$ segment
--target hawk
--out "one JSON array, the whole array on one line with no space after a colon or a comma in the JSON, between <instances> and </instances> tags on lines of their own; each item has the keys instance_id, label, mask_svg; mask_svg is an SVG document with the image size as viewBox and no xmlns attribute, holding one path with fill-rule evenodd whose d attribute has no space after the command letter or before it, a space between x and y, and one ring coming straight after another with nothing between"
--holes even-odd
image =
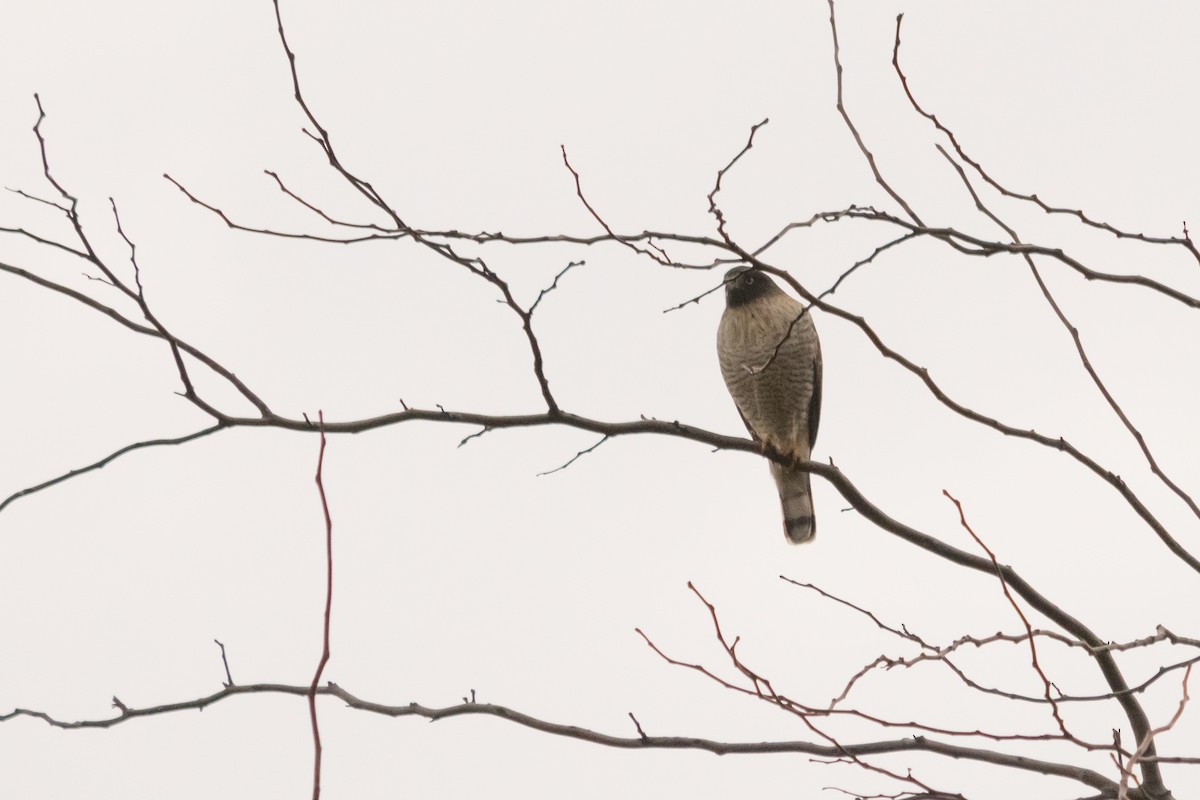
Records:
<instances>
[{"instance_id":1,"label":"hawk","mask_svg":"<svg viewBox=\"0 0 1200 800\"><path fill-rule=\"evenodd\" d=\"M722 375L742 419L754 439L795 460L809 460L817 435L820 413L822 381L822 360L819 341L811 313L800 303L781 290L766 273L744 266L729 270L724 277L726 306L718 327L717 348ZM813 539L816 530L809 474L771 461L770 468L780 494L786 539L795 545Z\"/></svg>"}]
</instances>

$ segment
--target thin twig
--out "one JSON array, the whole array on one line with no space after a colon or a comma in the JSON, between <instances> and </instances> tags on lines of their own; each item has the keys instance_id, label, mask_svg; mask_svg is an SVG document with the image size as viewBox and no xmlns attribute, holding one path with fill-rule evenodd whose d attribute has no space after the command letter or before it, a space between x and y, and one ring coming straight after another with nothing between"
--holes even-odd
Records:
<instances>
[{"instance_id":1,"label":"thin twig","mask_svg":"<svg viewBox=\"0 0 1200 800\"><path fill-rule=\"evenodd\" d=\"M718 170L713 187L707 197L709 204L708 210L717 220L718 233L725 242L733 244L725 228L726 220L724 214L716 202L716 196L722 189L722 183L725 176L748 151L752 149L757 131L769 123L769 118L764 118L763 120L751 126L747 140L740 151L722 168Z\"/></svg>"},{"instance_id":2,"label":"thin twig","mask_svg":"<svg viewBox=\"0 0 1200 800\"><path fill-rule=\"evenodd\" d=\"M220 649L221 658L224 668L226 676L226 681L223 685L228 688L233 686L234 682L232 678L227 658L225 645L220 641L214 638L214 641Z\"/></svg>"},{"instance_id":3,"label":"thin twig","mask_svg":"<svg viewBox=\"0 0 1200 800\"><path fill-rule=\"evenodd\" d=\"M16 500L31 495L80 475L100 469L125 454L135 450L151 447L180 445L231 427L222 421L209 427L181 437L140 441L120 448L101 459L86 466L71 470L54 478L11 494L0 503L0 512Z\"/></svg>"},{"instance_id":4,"label":"thin twig","mask_svg":"<svg viewBox=\"0 0 1200 800\"><path fill-rule=\"evenodd\" d=\"M1200 254L1190 237L1185 222L1182 237L1159 237L1125 231L1102 221L1094 220L1078 209L1051 206L1043 201L1035 194L1025 194L1011 190L999 183L976 161L965 152L955 134L932 113L927 111L916 99L910 87L909 82L899 63L903 14L899 14L896 20L892 64L907 98L914 110L931 121L938 130L945 134L961 159L968 164L991 186L1005 196L1035 204L1048 214L1058 214L1074 216L1084 224L1109 233L1119 238L1128 238L1152 244L1182 245L1200 263Z\"/></svg>"},{"instance_id":5,"label":"thin twig","mask_svg":"<svg viewBox=\"0 0 1200 800\"><path fill-rule=\"evenodd\" d=\"M566 469L583 456L592 452L611 438L611 436L606 434L594 444L587 448L578 452L566 462L558 467L541 473L537 473L537 477L553 474Z\"/></svg>"},{"instance_id":6,"label":"thin twig","mask_svg":"<svg viewBox=\"0 0 1200 800\"><path fill-rule=\"evenodd\" d=\"M1069 732L1051 690L1052 685L1039 662L1033 629L1021 607L1012 596L994 553L974 530L965 518L965 512L959 500L943 488L943 495L953 503L959 514L961 525L985 552L994 565L1004 596L1017 614L1026 631L1030 653L1031 665L1043 683L1045 700L1050 704L1052 714L1062 734L1074 741L1075 737Z\"/></svg>"},{"instance_id":7,"label":"thin twig","mask_svg":"<svg viewBox=\"0 0 1200 800\"><path fill-rule=\"evenodd\" d=\"M925 225L920 218L907 202L890 184L883 176L878 168L874 155L866 145L856 126L849 115L844 104L843 69L841 61L834 0L828 0L833 48L833 55L836 74L836 106L838 111L867 162L878 185L886 191L889 196L898 203L912 221L918 225Z\"/></svg>"}]
</instances>

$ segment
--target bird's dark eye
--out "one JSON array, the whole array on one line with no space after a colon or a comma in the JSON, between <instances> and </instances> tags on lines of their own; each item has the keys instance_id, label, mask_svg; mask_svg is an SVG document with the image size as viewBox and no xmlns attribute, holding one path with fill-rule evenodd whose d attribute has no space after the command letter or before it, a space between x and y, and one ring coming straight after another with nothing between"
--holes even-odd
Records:
<instances>
[{"instance_id":1,"label":"bird's dark eye","mask_svg":"<svg viewBox=\"0 0 1200 800\"><path fill-rule=\"evenodd\" d=\"M754 276L750 274L743 275L743 283L747 285L753 284L754 280Z\"/></svg>"}]
</instances>

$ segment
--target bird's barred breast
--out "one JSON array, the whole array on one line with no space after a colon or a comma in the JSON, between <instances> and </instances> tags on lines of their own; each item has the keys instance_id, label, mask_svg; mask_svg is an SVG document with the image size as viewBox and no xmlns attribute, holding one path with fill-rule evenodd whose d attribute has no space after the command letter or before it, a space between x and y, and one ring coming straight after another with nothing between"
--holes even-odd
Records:
<instances>
[{"instance_id":1,"label":"bird's barred breast","mask_svg":"<svg viewBox=\"0 0 1200 800\"><path fill-rule=\"evenodd\" d=\"M808 457L808 410L816 380L813 356L817 349L815 329L810 315L799 316L804 306L786 296L779 296L727 311L721 322L718 338L718 355L724 379L740 411L759 438L784 451L795 451L799 456Z\"/></svg>"}]
</instances>

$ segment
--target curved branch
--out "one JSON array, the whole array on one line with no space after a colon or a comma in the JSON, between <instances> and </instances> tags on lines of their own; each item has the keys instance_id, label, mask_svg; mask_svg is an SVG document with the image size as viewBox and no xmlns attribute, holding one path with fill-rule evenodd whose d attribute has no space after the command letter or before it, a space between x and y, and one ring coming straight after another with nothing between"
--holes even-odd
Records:
<instances>
[{"instance_id":1,"label":"curved branch","mask_svg":"<svg viewBox=\"0 0 1200 800\"><path fill-rule=\"evenodd\" d=\"M152 447L180 445L209 435L229 427L226 423L220 422L212 426L181 437L140 441L121 448L95 462L83 467L71 470L54 478L11 494L0 503L0 512L18 499L31 495L82 474L100 469L125 454L135 450Z\"/></svg>"},{"instance_id":2,"label":"curved branch","mask_svg":"<svg viewBox=\"0 0 1200 800\"><path fill-rule=\"evenodd\" d=\"M1002 195L1034 204L1048 214L1058 214L1074 216L1086 225L1112 234L1118 238L1126 238L1152 244L1181 245L1200 263L1200 252L1188 234L1185 223L1183 237L1159 237L1125 231L1105 222L1091 219L1082 210L1052 206L1044 202L1035 194L1024 194L1010 190L991 177L987 171L964 151L954 133L940 121L935 114L926 110L917 100L911 90L907 77L900 66L899 59L903 13L897 15L893 49L892 64L907 98L913 109L926 118L940 131L945 134L961 159L968 164L990 185Z\"/></svg>"},{"instance_id":3,"label":"curved branch","mask_svg":"<svg viewBox=\"0 0 1200 800\"><path fill-rule=\"evenodd\" d=\"M833 56L836 74L836 108L868 163L876 182L896 201L914 223L923 227L922 220L899 193L887 182L878 168L873 154L867 147L860 133L845 108L843 96L843 69L841 61L834 0L828 0L833 47Z\"/></svg>"},{"instance_id":4,"label":"curved branch","mask_svg":"<svg viewBox=\"0 0 1200 800\"><path fill-rule=\"evenodd\" d=\"M142 325L129 319L114 309L78 291L46 279L24 269L0 262L0 272L7 272L77 301L107 316L128 329L144 335L165 339L164 333L156 328ZM202 351L175 336L174 341L180 350L196 359L229 383L263 415L274 415L269 407L238 377ZM218 421L224 420L224 415L215 412Z\"/></svg>"},{"instance_id":5,"label":"curved branch","mask_svg":"<svg viewBox=\"0 0 1200 800\"><path fill-rule=\"evenodd\" d=\"M920 379L939 402L961 416L1007 435L1032 441L1046 447L1066 453L1118 491L1134 511L1143 519L1166 546L1191 569L1200 574L1200 560L1181 545L1160 521L1120 477L1104 467L1062 437L1054 438L1030 430L1020 429L983 414L959 403L952 398L931 378L927 369L919 366L898 352L890 348L863 318L826 302L810 292L785 271L759 260L746 251L742 251L743 257L757 268L774 275L785 281L807 302L826 312L845 320L859 328L883 356L899 364Z\"/></svg>"}]
</instances>

